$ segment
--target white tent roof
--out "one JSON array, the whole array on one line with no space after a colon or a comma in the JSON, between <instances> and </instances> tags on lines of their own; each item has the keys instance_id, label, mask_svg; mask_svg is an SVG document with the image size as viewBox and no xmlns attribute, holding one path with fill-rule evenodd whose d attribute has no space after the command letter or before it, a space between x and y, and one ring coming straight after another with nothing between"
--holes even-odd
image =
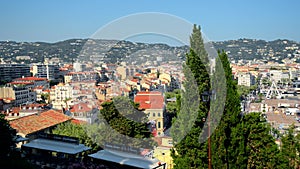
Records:
<instances>
[{"instance_id":1,"label":"white tent roof","mask_svg":"<svg viewBox=\"0 0 300 169\"><path fill-rule=\"evenodd\" d=\"M92 149L82 144L78 144L70 143L59 141L44 139L40 138L38 139L32 140L32 141L26 144L25 144L21 146L27 147L39 149L52 151L55 152L59 152L69 154L75 154Z\"/></svg>"},{"instance_id":2,"label":"white tent roof","mask_svg":"<svg viewBox=\"0 0 300 169\"><path fill-rule=\"evenodd\" d=\"M148 168L150 169L158 166L158 164L159 160L154 158L152 159L146 158L142 156L131 154L119 151L114 151L102 150L88 156L97 159L99 159L107 161L109 161L117 163L124 165L132 166L140 168Z\"/></svg>"}]
</instances>

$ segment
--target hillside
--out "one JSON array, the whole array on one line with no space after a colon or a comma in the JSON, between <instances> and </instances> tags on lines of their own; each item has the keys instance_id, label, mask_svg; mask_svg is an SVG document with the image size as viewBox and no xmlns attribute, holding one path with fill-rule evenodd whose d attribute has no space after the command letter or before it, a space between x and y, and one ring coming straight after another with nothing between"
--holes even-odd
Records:
<instances>
[{"instance_id":1,"label":"hillside","mask_svg":"<svg viewBox=\"0 0 300 169\"><path fill-rule=\"evenodd\" d=\"M149 60L156 60L171 61L185 58L185 55L188 50L188 46L176 47L169 46L165 44L155 44L137 43L126 41L107 40L83 39L71 39L54 43L38 42L24 42L4 41L0 41L0 57L4 62L30 63L34 63L43 62L44 58L52 59L53 62L62 63L71 62L77 60L86 60L94 62L102 61L114 63L118 61L129 61L133 63L137 63L141 62L146 58ZM288 59L299 62L300 60L300 43L288 40L281 40L269 41L250 39L237 39L239 40L234 40L218 42L214 42L215 49L224 50L228 53L231 60L251 60L258 59L267 61L272 60L278 62L282 62L282 59Z\"/></svg>"}]
</instances>

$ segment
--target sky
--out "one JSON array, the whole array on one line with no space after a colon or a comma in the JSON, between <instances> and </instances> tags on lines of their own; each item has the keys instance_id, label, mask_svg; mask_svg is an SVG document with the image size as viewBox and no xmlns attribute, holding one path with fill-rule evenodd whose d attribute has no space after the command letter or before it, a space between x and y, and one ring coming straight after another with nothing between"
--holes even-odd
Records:
<instances>
[{"instance_id":1,"label":"sky","mask_svg":"<svg viewBox=\"0 0 300 169\"><path fill-rule=\"evenodd\" d=\"M241 38L264 39L262 40L288 39L300 42L300 1L296 0L184 0L90 0L50 0L46 1L36 0L10 0L0 2L0 40L29 41L37 41L54 42L72 38L88 38L93 36L100 29L121 18L130 15L147 12L168 14L174 17L177 17L190 23L200 25L203 32L208 39L214 41L232 40ZM139 27L139 23L125 28L129 29L135 27ZM135 35L132 39L142 39ZM120 31L126 27L120 25ZM145 39L152 39L148 36L144 36ZM169 22L164 22L163 24L169 24Z\"/></svg>"}]
</instances>

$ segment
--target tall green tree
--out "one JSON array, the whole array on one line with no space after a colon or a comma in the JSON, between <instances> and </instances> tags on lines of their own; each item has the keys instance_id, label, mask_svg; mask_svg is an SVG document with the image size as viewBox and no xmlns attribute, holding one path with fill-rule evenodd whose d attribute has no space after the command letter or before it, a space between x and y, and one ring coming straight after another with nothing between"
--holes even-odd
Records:
<instances>
[{"instance_id":1,"label":"tall green tree","mask_svg":"<svg viewBox=\"0 0 300 169\"><path fill-rule=\"evenodd\" d=\"M240 151L235 149L234 145L231 143L231 139L236 139L232 137L232 130L237 127L241 119L241 114L239 96L237 92L237 86L232 76L232 71L228 59L227 55L224 51L222 52L218 52L219 57L216 58L216 65L213 77L215 82L226 81L226 83L222 83L216 84L218 89L219 89L216 93L220 103L213 103L214 108L218 111L223 111L223 113L219 124L217 124L216 128L211 137L212 147L212 161L214 168L231 168L232 159L235 159L234 155L234 151ZM219 105L225 102L224 107ZM223 110L218 110L218 107L223 108ZM219 85L225 85L223 86L217 86ZM216 116L212 119L217 118Z\"/></svg>"},{"instance_id":2,"label":"tall green tree","mask_svg":"<svg viewBox=\"0 0 300 169\"><path fill-rule=\"evenodd\" d=\"M103 109L101 110L99 115L100 123L105 124L106 127L104 129L107 131L103 131L103 129L99 128L100 131L106 132L109 131L109 133L105 133L106 137L103 141L107 142L120 144L121 143L126 145L133 146L141 148L151 148L155 143L150 139L146 139L153 137L147 124L148 120L146 114L138 110L139 105L128 99L124 97L116 97L110 102L106 102L102 104Z\"/></svg>"},{"instance_id":3,"label":"tall green tree","mask_svg":"<svg viewBox=\"0 0 300 169\"><path fill-rule=\"evenodd\" d=\"M281 154L278 148L278 146L275 142L275 138L271 134L271 128L266 122L264 118L262 118L260 113L251 113L244 116L236 129L235 127L232 134L237 137L233 141L235 144L236 154L235 159L231 164L230 168L272 168L287 168L284 162L282 159Z\"/></svg>"},{"instance_id":4,"label":"tall green tree","mask_svg":"<svg viewBox=\"0 0 300 169\"><path fill-rule=\"evenodd\" d=\"M299 153L300 143L299 141L300 135L294 136L297 134L293 131L295 130L295 126L293 125L289 127L289 128L285 135L283 135L281 139L282 143L281 149L282 159L283 159L285 164L286 164L285 168L295 168L300 165L299 159L300 161Z\"/></svg>"},{"instance_id":5,"label":"tall green tree","mask_svg":"<svg viewBox=\"0 0 300 169\"><path fill-rule=\"evenodd\" d=\"M185 65L183 65L183 69L185 77L185 81L183 85L185 90L182 91L181 97L179 102L181 103L180 110L177 115L177 118L173 119L173 124L171 132L175 144L175 148L171 151L174 163L174 168L207 168L207 143L199 143L199 137L203 127L204 122L202 118L206 118L208 110L206 103L200 102L200 98L202 93L209 90L210 86L209 73L207 70L208 59L207 58L207 54L205 50L200 28L195 25L193 29L193 32L190 38L191 46L190 52L187 54L186 61Z\"/></svg>"}]
</instances>

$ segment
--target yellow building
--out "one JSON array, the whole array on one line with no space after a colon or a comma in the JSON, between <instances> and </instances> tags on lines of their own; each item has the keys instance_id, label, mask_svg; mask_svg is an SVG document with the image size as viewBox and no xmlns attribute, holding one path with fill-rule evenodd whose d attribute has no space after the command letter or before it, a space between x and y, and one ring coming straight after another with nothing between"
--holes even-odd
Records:
<instances>
[{"instance_id":1,"label":"yellow building","mask_svg":"<svg viewBox=\"0 0 300 169\"><path fill-rule=\"evenodd\" d=\"M173 141L171 137L158 137L154 139L158 142L158 146L154 149L154 153L153 156L163 162L167 163L167 169L169 169L173 168L173 160L171 156L171 150L173 146Z\"/></svg>"},{"instance_id":2,"label":"yellow building","mask_svg":"<svg viewBox=\"0 0 300 169\"><path fill-rule=\"evenodd\" d=\"M164 109L165 107L164 102L164 98L161 92L153 91L151 92L138 92L134 99L134 101L140 104L140 109L144 110L144 113L148 115L148 120L154 123L155 125L156 134L159 136L159 135L163 135L164 129Z\"/></svg>"}]
</instances>

